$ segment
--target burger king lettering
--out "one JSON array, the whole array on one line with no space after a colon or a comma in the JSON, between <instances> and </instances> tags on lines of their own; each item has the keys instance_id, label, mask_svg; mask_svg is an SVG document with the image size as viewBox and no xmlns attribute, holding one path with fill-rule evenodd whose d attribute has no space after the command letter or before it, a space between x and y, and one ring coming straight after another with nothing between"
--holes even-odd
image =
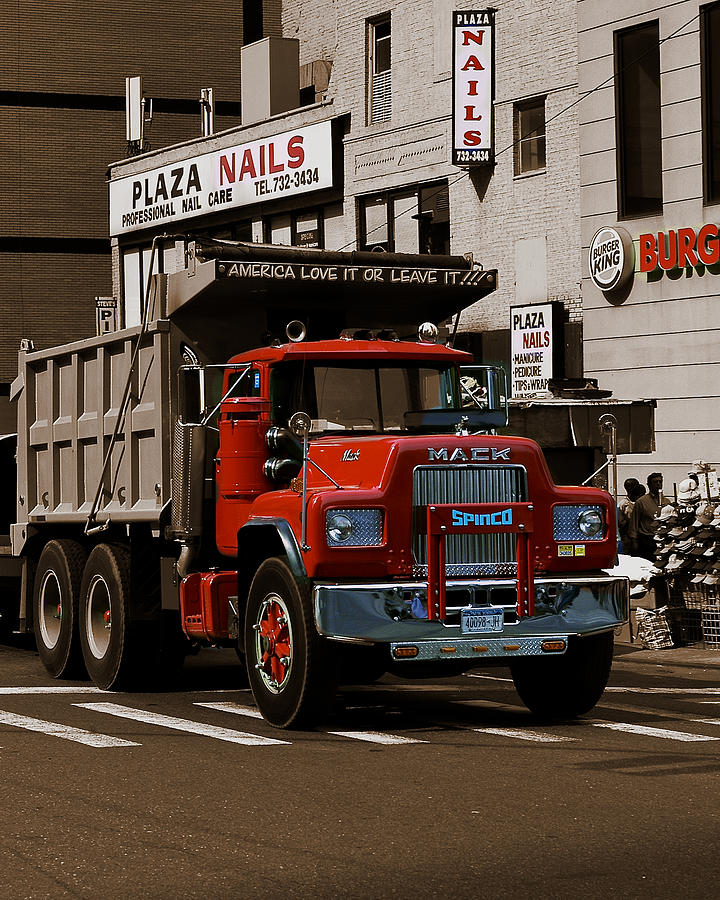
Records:
<instances>
[{"instance_id":1,"label":"burger king lettering","mask_svg":"<svg viewBox=\"0 0 720 900\"><path fill-rule=\"evenodd\" d=\"M720 263L720 230L716 224L706 224L697 231L690 227L653 234L640 234L639 239L639 272L646 273L660 269L666 271L687 266L694 267L699 265L710 266Z\"/></svg>"}]
</instances>

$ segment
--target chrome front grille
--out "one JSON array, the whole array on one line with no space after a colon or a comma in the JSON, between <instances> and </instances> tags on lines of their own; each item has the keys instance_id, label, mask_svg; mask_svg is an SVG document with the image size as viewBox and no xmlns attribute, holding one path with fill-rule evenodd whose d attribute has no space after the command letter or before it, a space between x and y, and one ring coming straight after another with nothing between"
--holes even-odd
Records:
<instances>
[{"instance_id":1,"label":"chrome front grille","mask_svg":"<svg viewBox=\"0 0 720 900\"><path fill-rule=\"evenodd\" d=\"M417 577L427 577L427 538L426 507L431 504L505 502L524 502L527 498L527 475L523 466L459 465L455 466L422 466L415 469L413 476L413 574ZM468 577L492 575L516 575L516 538L514 534L468 534L464 535L449 535L446 539L446 573L448 577Z\"/></svg>"}]
</instances>

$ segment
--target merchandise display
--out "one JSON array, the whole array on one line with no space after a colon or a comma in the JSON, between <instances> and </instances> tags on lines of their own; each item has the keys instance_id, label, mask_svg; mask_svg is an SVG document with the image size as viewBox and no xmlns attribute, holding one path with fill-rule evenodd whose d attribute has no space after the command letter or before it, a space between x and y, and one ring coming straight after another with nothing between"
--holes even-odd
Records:
<instances>
[{"instance_id":1,"label":"merchandise display","mask_svg":"<svg viewBox=\"0 0 720 900\"><path fill-rule=\"evenodd\" d=\"M714 468L699 459L693 465L695 471L675 487L675 501L665 502L657 516L655 567L666 580L668 601L667 614L676 643L692 643L704 641L707 648L720 649L714 632L720 609L720 498L717 494L717 480ZM709 634L711 622L713 626L713 636ZM703 623L708 623L707 634Z\"/></svg>"}]
</instances>

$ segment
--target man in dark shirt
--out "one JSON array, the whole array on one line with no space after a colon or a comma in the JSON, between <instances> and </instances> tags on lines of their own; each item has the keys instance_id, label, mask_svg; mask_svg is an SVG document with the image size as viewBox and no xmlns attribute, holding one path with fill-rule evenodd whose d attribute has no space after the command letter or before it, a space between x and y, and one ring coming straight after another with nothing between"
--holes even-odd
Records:
<instances>
[{"instance_id":1,"label":"man in dark shirt","mask_svg":"<svg viewBox=\"0 0 720 900\"><path fill-rule=\"evenodd\" d=\"M648 493L641 497L636 501L632 511L628 532L628 537L633 543L637 555L650 561L654 561L656 547L654 539L654 535L658 524L656 518L663 504L662 493L663 478L661 473L654 472L647 477Z\"/></svg>"}]
</instances>

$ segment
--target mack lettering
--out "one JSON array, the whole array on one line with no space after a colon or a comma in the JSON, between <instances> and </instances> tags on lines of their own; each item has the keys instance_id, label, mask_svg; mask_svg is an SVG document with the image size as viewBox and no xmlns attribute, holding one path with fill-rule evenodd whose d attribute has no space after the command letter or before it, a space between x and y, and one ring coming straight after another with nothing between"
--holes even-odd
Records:
<instances>
[{"instance_id":1,"label":"mack lettering","mask_svg":"<svg viewBox=\"0 0 720 900\"><path fill-rule=\"evenodd\" d=\"M493 447L470 448L468 452L459 447L455 448L450 452L448 448L443 447L441 448L428 448L428 461L462 462L485 462L501 460L509 461L511 457L511 447L501 449Z\"/></svg>"}]
</instances>

